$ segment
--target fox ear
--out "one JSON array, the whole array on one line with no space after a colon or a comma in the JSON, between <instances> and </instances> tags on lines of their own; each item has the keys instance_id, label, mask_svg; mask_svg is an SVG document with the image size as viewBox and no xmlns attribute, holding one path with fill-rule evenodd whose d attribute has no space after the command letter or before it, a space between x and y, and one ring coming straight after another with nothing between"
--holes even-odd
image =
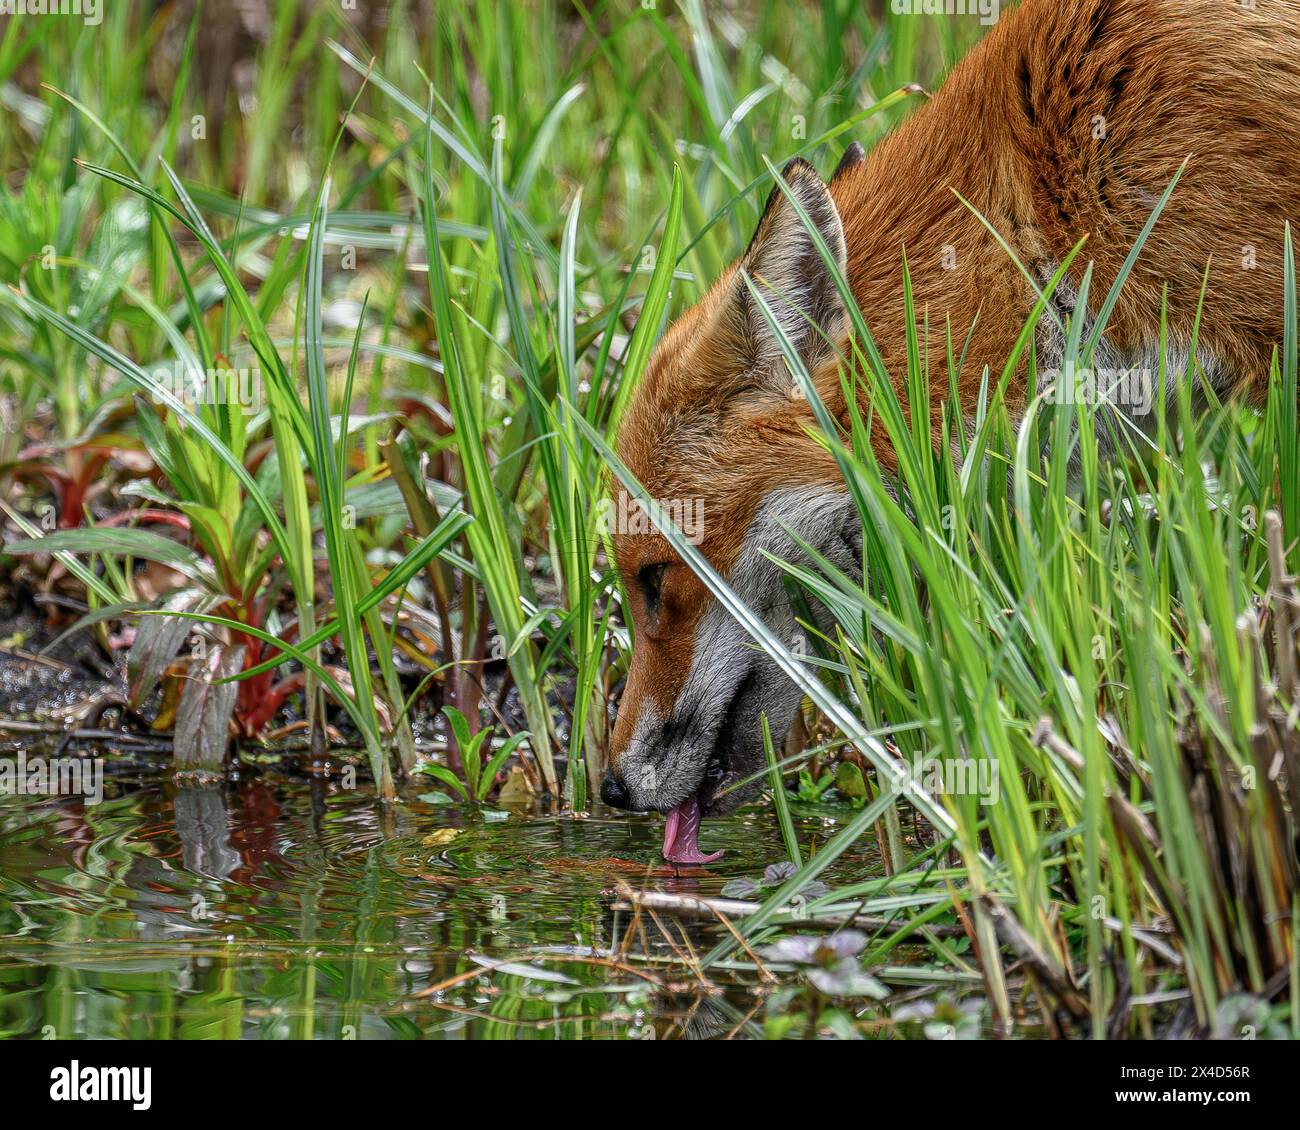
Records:
<instances>
[{"instance_id":1,"label":"fox ear","mask_svg":"<svg viewBox=\"0 0 1300 1130\"><path fill-rule=\"evenodd\" d=\"M828 267L806 226L779 185L772 190L755 235L741 262L781 328L798 353L811 375L834 356L847 330L845 309ZM827 247L842 275L846 267L845 237L839 212L824 182L813 167L799 158L787 165L782 174L792 194ZM785 372L784 355L778 340L743 277L737 280L739 306L755 366Z\"/></svg>"}]
</instances>

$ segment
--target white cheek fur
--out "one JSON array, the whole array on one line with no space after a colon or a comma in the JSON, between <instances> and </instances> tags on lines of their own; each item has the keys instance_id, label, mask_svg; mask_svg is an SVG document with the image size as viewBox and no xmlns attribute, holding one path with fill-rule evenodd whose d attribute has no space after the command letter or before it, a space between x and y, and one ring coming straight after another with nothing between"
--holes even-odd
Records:
<instances>
[{"instance_id":1,"label":"white cheek fur","mask_svg":"<svg viewBox=\"0 0 1300 1130\"><path fill-rule=\"evenodd\" d=\"M691 669L667 719L649 703L643 704L631 741L620 759L620 774L636 807L665 809L679 803L698 788L729 707L745 679L757 669L761 700L772 718L788 714L801 698L793 683L761 655L745 631L716 600L707 608L696 630ZM785 591L782 572L764 553L791 561L801 556L796 537L818 548L833 543L842 536L849 505L845 491L822 486L776 489L761 502L728 581L739 597L789 646L796 645L797 623Z\"/></svg>"}]
</instances>

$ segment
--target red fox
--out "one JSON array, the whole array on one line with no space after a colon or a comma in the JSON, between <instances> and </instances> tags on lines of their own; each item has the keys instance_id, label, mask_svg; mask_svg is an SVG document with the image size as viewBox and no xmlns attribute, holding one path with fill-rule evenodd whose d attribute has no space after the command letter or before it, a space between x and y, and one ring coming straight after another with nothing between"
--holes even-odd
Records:
<instances>
[{"instance_id":1,"label":"red fox","mask_svg":"<svg viewBox=\"0 0 1300 1130\"><path fill-rule=\"evenodd\" d=\"M902 262L906 254L918 315L928 321L928 371L946 373L946 323L958 345L970 334L959 382L959 401L973 410L985 366L997 379L1045 283L1086 236L1035 337L1038 374L1061 362L1066 317L1094 318L1095 308L1075 310L1085 265L1094 265L1090 296L1104 296L1175 174L1184 169L1113 311L1093 362L1159 372L1159 312L1167 288L1167 374L1258 401L1265 395L1274 350L1282 344L1284 224L1300 219L1300 0L1026 0L998 22L928 103L866 157L853 147L827 185L804 160L786 166L784 179L841 268L904 404L907 354ZM779 572L764 555L798 559L791 531L841 568L860 575L861 529L833 457L808 435L811 406L798 395L777 340L745 281L752 279L831 411L846 419L838 367L848 348L849 320L824 260L785 194L775 189L746 252L665 334L628 409L619 438L619 455L655 499L688 501L700 522L698 548L735 591L786 640L798 630ZM763 766L759 713L766 713L777 741L793 721L801 691L763 655L658 532L614 532L636 638L601 797L615 807L668 813L663 854L672 861L707 862L696 840L699 818L734 808L758 788L729 788ZM1210 275L1194 358L1188 356L1206 267ZM1007 397L1017 412L1032 394L1023 375ZM878 430L871 442L884 467L896 466L886 439ZM1023 272L971 209L1006 239Z\"/></svg>"}]
</instances>

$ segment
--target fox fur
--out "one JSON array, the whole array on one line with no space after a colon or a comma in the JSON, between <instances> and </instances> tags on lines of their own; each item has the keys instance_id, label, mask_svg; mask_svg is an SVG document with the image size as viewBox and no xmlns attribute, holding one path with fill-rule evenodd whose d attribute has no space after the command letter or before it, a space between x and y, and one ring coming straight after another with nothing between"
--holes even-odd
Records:
<instances>
[{"instance_id":1,"label":"fox fur","mask_svg":"<svg viewBox=\"0 0 1300 1130\"><path fill-rule=\"evenodd\" d=\"M1035 339L1039 372L1061 358L1060 323L1070 316L1091 319L1175 173L1182 174L1111 314L1099 352L1117 365L1158 365L1161 301L1167 303L1170 378L1207 382L1219 394L1262 400L1283 334L1283 244L1285 224L1300 219L1300 0L1026 0L999 21L926 103L867 157L852 149L828 184L802 160L786 166L785 180L843 272L904 406L908 364L903 289L904 255L925 334L921 358L932 374L947 372L947 332L964 352L958 399L973 413L984 370L1000 374L1046 282L1082 241ZM620 429L619 455L655 499L695 499L704 517L699 550L776 632L799 635L778 572L764 554L798 559L795 534L850 572L860 569L860 530L833 458L808 432L813 419L750 288L751 280L798 351L828 408L846 418L839 376L851 326L822 256L784 193L774 188L750 246L696 305L680 316L657 348ZM614 733L606 796L624 807L666 811L695 794L706 815L733 808L757 788L727 789L762 766L759 717L765 712L778 739L790 725L801 697L794 685L754 648L660 534L614 532L637 639ZM1030 399L1023 364L1007 398L1016 412ZM871 439L882 466L897 465L882 427ZM1208 280L1194 358L1188 356L1207 269ZM1090 263L1090 310L1074 306ZM932 431L938 446L942 396L936 396ZM1005 239L1023 271L975 212Z\"/></svg>"}]
</instances>

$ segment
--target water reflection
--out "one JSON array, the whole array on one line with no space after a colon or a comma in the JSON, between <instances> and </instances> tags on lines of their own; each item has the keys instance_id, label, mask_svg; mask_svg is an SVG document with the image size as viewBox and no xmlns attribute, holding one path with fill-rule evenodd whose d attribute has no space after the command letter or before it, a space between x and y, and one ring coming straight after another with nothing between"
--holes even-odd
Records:
<instances>
[{"instance_id":1,"label":"water reflection","mask_svg":"<svg viewBox=\"0 0 1300 1130\"><path fill-rule=\"evenodd\" d=\"M701 992L684 965L646 960L702 951L717 940L719 928L706 922L671 922L666 939L654 923L641 922L628 940L628 917L611 909L619 882L716 895L728 877L754 873L780 856L779 835L766 814L741 816L709 827L708 842L729 852L720 865L692 878L656 874L660 829L653 819L477 816L414 799L383 809L366 795L296 778L265 778L199 788L148 777L116 779L105 803L87 808L74 799L0 798L0 1037L220 1037L376 1038L427 1037L708 1038L751 1031L754 1000L747 987L717 979L717 991ZM811 820L800 829L807 840L823 841L831 829ZM861 875L871 861L845 856L844 873ZM610 955L627 940L635 943L627 954Z\"/></svg>"},{"instance_id":2,"label":"water reflection","mask_svg":"<svg viewBox=\"0 0 1300 1130\"><path fill-rule=\"evenodd\" d=\"M181 842L184 868L195 875L223 879L230 878L244 860L231 844L225 793L223 788L211 786L202 788L189 788L178 791L173 802L176 833Z\"/></svg>"}]
</instances>

